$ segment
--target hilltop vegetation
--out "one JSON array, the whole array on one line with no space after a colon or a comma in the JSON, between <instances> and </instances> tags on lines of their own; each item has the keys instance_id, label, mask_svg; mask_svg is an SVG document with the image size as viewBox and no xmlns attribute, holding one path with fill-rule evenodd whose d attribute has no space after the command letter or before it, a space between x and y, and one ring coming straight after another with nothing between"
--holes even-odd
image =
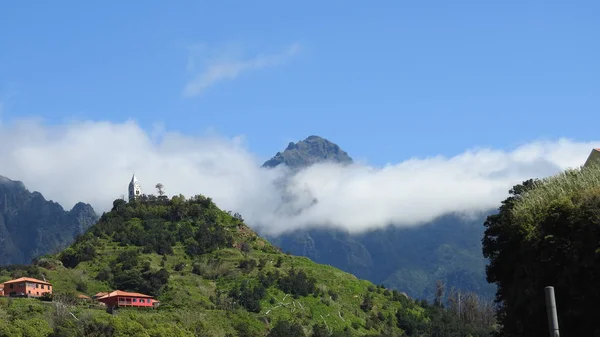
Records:
<instances>
[{"instance_id":1,"label":"hilltop vegetation","mask_svg":"<svg viewBox=\"0 0 600 337\"><path fill-rule=\"evenodd\" d=\"M498 316L504 336L541 336L548 333L544 291L545 286L554 286L561 334L572 336L600 336L600 329L596 323L598 313L597 304L600 298L597 286L600 281L600 190L600 166L593 166L580 169L569 170L547 179L526 181L510 190L510 196L503 202L499 213L489 216L485 224L486 228L483 250L484 255L491 260L487 270L488 280L497 284L498 290L496 295L499 306Z\"/></svg>"},{"instance_id":2,"label":"hilltop vegetation","mask_svg":"<svg viewBox=\"0 0 600 337\"><path fill-rule=\"evenodd\" d=\"M0 281L17 276L44 277L54 285L54 300L51 304L29 299L0 299L0 336L333 336L468 336L485 336L493 324L488 307L480 305L474 296L457 306L455 293L449 293L449 309L443 309L444 291L442 284L435 304L417 302L398 292L374 285L332 267L317 264L304 257L286 255L250 230L239 214L231 214L218 209L211 199L200 195L186 200L183 196L165 197L144 196L141 200L129 203L116 199L111 212L102 215L100 220L63 252L38 258L33 266L12 266L0 270ZM93 305L78 305L74 294L83 293L89 295L115 289L146 293L156 296L162 303L156 310L120 309L118 315L111 315Z\"/></svg>"}]
</instances>

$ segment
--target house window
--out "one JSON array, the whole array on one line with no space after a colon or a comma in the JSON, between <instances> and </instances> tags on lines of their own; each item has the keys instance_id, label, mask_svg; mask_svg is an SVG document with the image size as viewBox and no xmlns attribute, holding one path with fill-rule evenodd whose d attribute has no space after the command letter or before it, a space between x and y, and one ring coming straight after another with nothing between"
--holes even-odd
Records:
<instances>
[{"instance_id":1,"label":"house window","mask_svg":"<svg viewBox=\"0 0 600 337\"><path fill-rule=\"evenodd\" d=\"M37 289L38 288L39 288L40 285L36 283L35 285ZM43 286L42 285L42 287L43 287Z\"/></svg>"},{"instance_id":2,"label":"house window","mask_svg":"<svg viewBox=\"0 0 600 337\"><path fill-rule=\"evenodd\" d=\"M31 294L31 290L30 291L29 289L28 294Z\"/></svg>"},{"instance_id":3,"label":"house window","mask_svg":"<svg viewBox=\"0 0 600 337\"><path fill-rule=\"evenodd\" d=\"M37 294L38 295L39 295L39 291L35 293Z\"/></svg>"},{"instance_id":4,"label":"house window","mask_svg":"<svg viewBox=\"0 0 600 337\"><path fill-rule=\"evenodd\" d=\"M44 285L42 283L41 288L42 289L44 289Z\"/></svg>"},{"instance_id":5,"label":"house window","mask_svg":"<svg viewBox=\"0 0 600 337\"><path fill-rule=\"evenodd\" d=\"M11 289L13 289L13 284L10 284L9 287Z\"/></svg>"},{"instance_id":6,"label":"house window","mask_svg":"<svg viewBox=\"0 0 600 337\"><path fill-rule=\"evenodd\" d=\"M134 303L138 301L134 298L133 301Z\"/></svg>"},{"instance_id":7,"label":"house window","mask_svg":"<svg viewBox=\"0 0 600 337\"><path fill-rule=\"evenodd\" d=\"M140 300L141 303L145 303L145 300L143 299Z\"/></svg>"}]
</instances>

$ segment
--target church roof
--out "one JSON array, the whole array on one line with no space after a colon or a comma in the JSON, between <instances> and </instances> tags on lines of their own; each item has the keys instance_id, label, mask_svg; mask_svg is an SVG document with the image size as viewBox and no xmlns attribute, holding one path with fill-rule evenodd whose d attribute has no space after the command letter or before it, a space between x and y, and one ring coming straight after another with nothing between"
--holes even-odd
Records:
<instances>
[{"instance_id":1,"label":"church roof","mask_svg":"<svg viewBox=\"0 0 600 337\"><path fill-rule=\"evenodd\" d=\"M136 179L135 173L134 173L131 180L130 184L135 184L133 183L138 182L137 177Z\"/></svg>"}]
</instances>

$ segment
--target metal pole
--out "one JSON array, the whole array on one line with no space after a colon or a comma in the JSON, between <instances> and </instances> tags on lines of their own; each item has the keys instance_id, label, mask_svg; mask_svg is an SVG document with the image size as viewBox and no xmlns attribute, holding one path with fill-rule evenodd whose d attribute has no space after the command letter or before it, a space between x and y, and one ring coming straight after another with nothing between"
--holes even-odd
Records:
<instances>
[{"instance_id":1,"label":"metal pole","mask_svg":"<svg viewBox=\"0 0 600 337\"><path fill-rule=\"evenodd\" d=\"M559 330L558 319L557 314L555 296L554 291L554 287L548 285L545 289L545 296L547 309L548 321L549 325L550 337L560 337Z\"/></svg>"}]
</instances>

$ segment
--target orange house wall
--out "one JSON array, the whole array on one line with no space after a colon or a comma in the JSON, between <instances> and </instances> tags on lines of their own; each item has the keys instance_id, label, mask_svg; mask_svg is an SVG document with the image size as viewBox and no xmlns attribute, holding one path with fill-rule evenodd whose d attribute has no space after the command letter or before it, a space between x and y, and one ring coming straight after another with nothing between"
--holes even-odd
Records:
<instances>
[{"instance_id":1,"label":"orange house wall","mask_svg":"<svg viewBox=\"0 0 600 337\"><path fill-rule=\"evenodd\" d=\"M117 296L113 296L100 301L110 306L145 307L152 307L155 300L151 298L127 297ZM144 303L141 303L141 299L145 299ZM135 299L135 302L132 301Z\"/></svg>"},{"instance_id":2,"label":"orange house wall","mask_svg":"<svg viewBox=\"0 0 600 337\"><path fill-rule=\"evenodd\" d=\"M4 289L5 296L11 296L11 292L16 294L23 293L30 297L41 297L44 293L48 293L52 294L52 286L50 285L31 282L20 282L16 283L4 283ZM42 290L42 286L44 287Z\"/></svg>"}]
</instances>

